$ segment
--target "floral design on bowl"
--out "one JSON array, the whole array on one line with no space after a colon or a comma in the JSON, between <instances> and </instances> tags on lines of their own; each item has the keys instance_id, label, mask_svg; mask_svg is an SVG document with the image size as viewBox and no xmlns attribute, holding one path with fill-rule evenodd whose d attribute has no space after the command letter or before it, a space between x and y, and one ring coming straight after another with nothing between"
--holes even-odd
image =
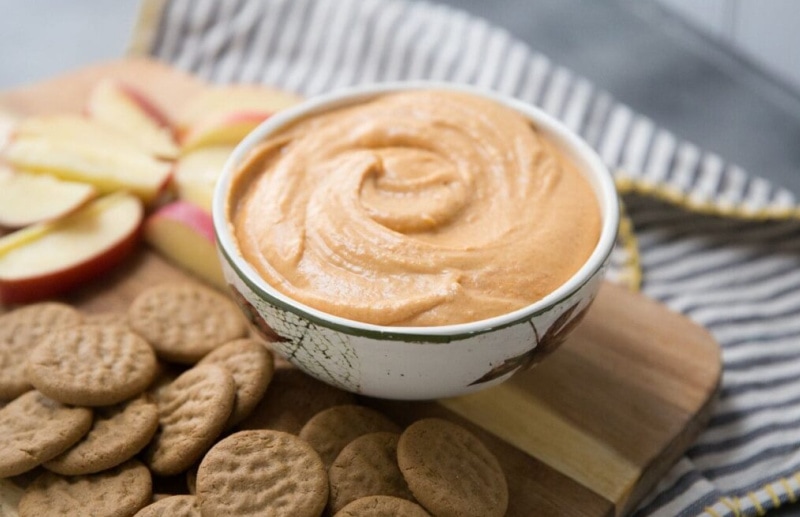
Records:
<instances>
[{"instance_id":1,"label":"floral design on bowl","mask_svg":"<svg viewBox=\"0 0 800 517\"><path fill-rule=\"evenodd\" d=\"M559 347L586 313L595 297L603 277L603 267L562 301L504 326L453 335L395 333L344 327L317 318L301 309L286 304L247 281L223 251L221 255L223 270L235 299L257 332L271 342L271 347L289 361L313 377L345 390L377 397L401 399L423 399L447 397L468 393L501 383L519 370L527 368L540 361Z\"/></svg>"}]
</instances>

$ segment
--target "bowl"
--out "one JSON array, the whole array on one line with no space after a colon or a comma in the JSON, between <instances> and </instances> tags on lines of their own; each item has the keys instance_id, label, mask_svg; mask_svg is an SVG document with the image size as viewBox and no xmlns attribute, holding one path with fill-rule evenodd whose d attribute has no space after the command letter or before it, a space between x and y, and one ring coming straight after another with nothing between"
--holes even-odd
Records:
<instances>
[{"instance_id":1,"label":"bowl","mask_svg":"<svg viewBox=\"0 0 800 517\"><path fill-rule=\"evenodd\" d=\"M561 344L589 308L602 282L616 237L619 221L618 197L611 175L594 151L575 134L554 118L533 106L497 93L461 85L435 82L403 82L376 84L347 89L309 99L268 119L241 141L227 161L216 186L213 203L213 219L224 276L236 301L255 329L270 342L273 349L303 371L320 380L348 391L373 397L409 400L433 399L461 395L490 387L506 380L519 370L538 363ZM323 312L292 299L269 285L243 257L239 250L228 215L228 198L233 176L253 149L267 137L288 124L316 113L364 101L381 94L410 89L454 90L484 97L509 107L524 115L572 161L587 180L598 201L601 213L599 240L589 258L571 278L540 300L518 310L479 321L439 326L386 326L359 322Z\"/></svg>"}]
</instances>

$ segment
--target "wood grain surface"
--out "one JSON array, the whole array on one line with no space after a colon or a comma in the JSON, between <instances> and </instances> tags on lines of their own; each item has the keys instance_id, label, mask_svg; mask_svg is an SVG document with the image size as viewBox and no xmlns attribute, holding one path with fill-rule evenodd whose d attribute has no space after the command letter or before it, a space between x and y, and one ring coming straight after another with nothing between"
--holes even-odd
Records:
<instances>
[{"instance_id":1,"label":"wood grain surface","mask_svg":"<svg viewBox=\"0 0 800 517\"><path fill-rule=\"evenodd\" d=\"M708 333L687 319L644 297L618 286L605 284L587 317L565 344L544 362L501 385L472 395L432 402L395 402L365 399L365 403L378 407L403 424L424 416L439 415L465 424L483 439L503 464L510 487L510 517L549 516L611 516L628 514L695 439L706 422L721 378L720 349ZM103 63L41 83L0 94L0 108L22 115L80 111L92 83L103 77L119 77L148 92L169 115L175 116L189 97L206 86L199 80L161 64L142 59ZM70 294L65 300L89 312L124 310L137 293L156 282L192 278L144 248L113 272Z\"/></svg>"}]
</instances>

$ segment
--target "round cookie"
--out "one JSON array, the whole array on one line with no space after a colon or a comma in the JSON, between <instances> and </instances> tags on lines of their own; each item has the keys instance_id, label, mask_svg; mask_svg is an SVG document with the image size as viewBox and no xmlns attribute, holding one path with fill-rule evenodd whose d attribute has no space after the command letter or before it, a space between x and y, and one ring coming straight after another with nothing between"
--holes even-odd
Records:
<instances>
[{"instance_id":1,"label":"round cookie","mask_svg":"<svg viewBox=\"0 0 800 517\"><path fill-rule=\"evenodd\" d=\"M277 367L274 372L272 380L264 396L248 418L241 422L239 429L268 429L282 431L297 435L309 419L322 410L334 406L354 403L355 397L349 393L319 381L292 367Z\"/></svg>"},{"instance_id":2,"label":"round cookie","mask_svg":"<svg viewBox=\"0 0 800 517\"><path fill-rule=\"evenodd\" d=\"M95 418L91 430L75 445L60 455L44 463L44 468L63 475L82 475L95 473L112 468L130 459L141 451L150 441L158 428L158 407L144 396L122 404L100 408L95 411Z\"/></svg>"},{"instance_id":3,"label":"round cookie","mask_svg":"<svg viewBox=\"0 0 800 517\"><path fill-rule=\"evenodd\" d=\"M0 400L11 400L32 388L25 371L26 360L32 349L39 343L40 339L51 331L76 325L82 323L82 315L75 309L65 304L53 302L43 302L19 308L0 316Z\"/></svg>"},{"instance_id":4,"label":"round cookie","mask_svg":"<svg viewBox=\"0 0 800 517\"><path fill-rule=\"evenodd\" d=\"M211 364L191 368L182 374L173 382L155 395L159 416L159 428L145 454L146 462L154 473L163 476L175 475L184 471L190 467L207 451L222 432L233 408L235 396L235 385L231 373L222 366Z\"/></svg>"},{"instance_id":5,"label":"round cookie","mask_svg":"<svg viewBox=\"0 0 800 517\"><path fill-rule=\"evenodd\" d=\"M27 372L29 381L40 391L50 397L66 404L85 406L102 406L115 404L139 395L150 385L156 375L156 357L150 345L133 332L118 326L80 325L48 333L32 351L28 359Z\"/></svg>"},{"instance_id":6,"label":"round cookie","mask_svg":"<svg viewBox=\"0 0 800 517\"><path fill-rule=\"evenodd\" d=\"M467 517L501 517L505 514L508 503L508 487L502 468L495 457L476 436L461 426L440 418L426 418L413 423L403 432L398 443L397 456L400 469L417 501L434 515L457 515Z\"/></svg>"},{"instance_id":7,"label":"round cookie","mask_svg":"<svg viewBox=\"0 0 800 517\"><path fill-rule=\"evenodd\" d=\"M254 516L319 517L324 509L328 499L328 481L325 469L318 455L306 442L291 434L268 430L254 430L235 433L220 441L206 454L199 467L197 479L197 495L203 515L235 515L239 517Z\"/></svg>"},{"instance_id":8,"label":"round cookie","mask_svg":"<svg viewBox=\"0 0 800 517\"><path fill-rule=\"evenodd\" d=\"M369 496L358 499L350 503L339 511L335 513L334 517L431 517L431 515L423 508L417 504L404 499L388 496Z\"/></svg>"},{"instance_id":9,"label":"round cookie","mask_svg":"<svg viewBox=\"0 0 800 517\"><path fill-rule=\"evenodd\" d=\"M341 451L354 439L365 434L384 431L399 433L401 428L378 411L360 405L341 405L325 409L313 416L302 428L299 434L300 438L306 440L319 454L327 468L331 465Z\"/></svg>"},{"instance_id":10,"label":"round cookie","mask_svg":"<svg viewBox=\"0 0 800 517\"><path fill-rule=\"evenodd\" d=\"M62 517L68 515L90 515L94 517L131 517L150 502L152 494L152 483L150 473L145 466L134 459L115 468L96 474L66 478L50 472L46 472L34 481L25 491L20 502L19 509L20 517Z\"/></svg>"},{"instance_id":11,"label":"round cookie","mask_svg":"<svg viewBox=\"0 0 800 517\"><path fill-rule=\"evenodd\" d=\"M378 495L392 496L412 501L414 498L397 464L397 445L400 434L391 432L377 432L363 435L355 439L344 448L329 468L330 501L329 506L332 512L336 513L353 501L367 496Z\"/></svg>"},{"instance_id":12,"label":"round cookie","mask_svg":"<svg viewBox=\"0 0 800 517\"><path fill-rule=\"evenodd\" d=\"M169 361L193 365L208 353L226 342L246 336L248 331L244 318L236 305L229 298L218 292L198 284L182 283L165 283L146 289L135 298L128 310L128 322L132 329L144 337L153 347L160 358Z\"/></svg>"},{"instance_id":13,"label":"round cookie","mask_svg":"<svg viewBox=\"0 0 800 517\"><path fill-rule=\"evenodd\" d=\"M173 495L159 500L145 507L135 514L135 517L201 517L198 501L194 495Z\"/></svg>"},{"instance_id":14,"label":"round cookie","mask_svg":"<svg viewBox=\"0 0 800 517\"><path fill-rule=\"evenodd\" d=\"M227 343L209 353L197 364L218 364L228 369L232 374L236 387L236 394L234 407L226 427L230 428L240 422L250 414L264 395L272 378L274 367L274 362L272 354L260 341L248 338L241 338Z\"/></svg>"},{"instance_id":15,"label":"round cookie","mask_svg":"<svg viewBox=\"0 0 800 517\"><path fill-rule=\"evenodd\" d=\"M68 407L48 398L36 390L25 393L0 410L0 478L13 476L25 472L58 455L73 445L87 433L92 425L93 414L91 409Z\"/></svg>"}]
</instances>

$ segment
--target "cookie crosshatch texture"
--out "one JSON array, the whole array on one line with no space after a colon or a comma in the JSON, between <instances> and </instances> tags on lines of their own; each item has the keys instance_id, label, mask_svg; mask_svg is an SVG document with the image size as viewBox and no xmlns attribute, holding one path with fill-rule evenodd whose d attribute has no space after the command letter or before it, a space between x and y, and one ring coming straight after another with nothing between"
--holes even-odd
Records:
<instances>
[{"instance_id":1,"label":"cookie crosshatch texture","mask_svg":"<svg viewBox=\"0 0 800 517\"><path fill-rule=\"evenodd\" d=\"M159 363L156 381L123 403L90 408L65 406L32 389L0 409L0 457L0 477L16 476L12 504L22 517L88 514L94 515L195 517L201 514L261 515L274 510L276 515L320 517L332 501L330 469L335 463L341 474L337 486L336 512L390 512L411 517L429 515L416 501L398 464L396 450L408 423L398 423L380 408L364 405L351 393L318 380L283 362L276 365L268 344L253 338L229 340L192 365ZM77 324L67 330L51 329L44 338L61 339L66 332L93 334L102 327L113 337L130 335L131 331L116 322ZM118 359L116 350L98 352L90 340L82 369ZM231 418L239 398L245 407L239 415L245 420L232 428ZM51 351L55 363L74 352L69 346ZM199 311L206 315L220 307L209 304ZM0 482L0 503L6 504L4 488ZM490 454L485 461L499 461Z\"/></svg>"}]
</instances>

